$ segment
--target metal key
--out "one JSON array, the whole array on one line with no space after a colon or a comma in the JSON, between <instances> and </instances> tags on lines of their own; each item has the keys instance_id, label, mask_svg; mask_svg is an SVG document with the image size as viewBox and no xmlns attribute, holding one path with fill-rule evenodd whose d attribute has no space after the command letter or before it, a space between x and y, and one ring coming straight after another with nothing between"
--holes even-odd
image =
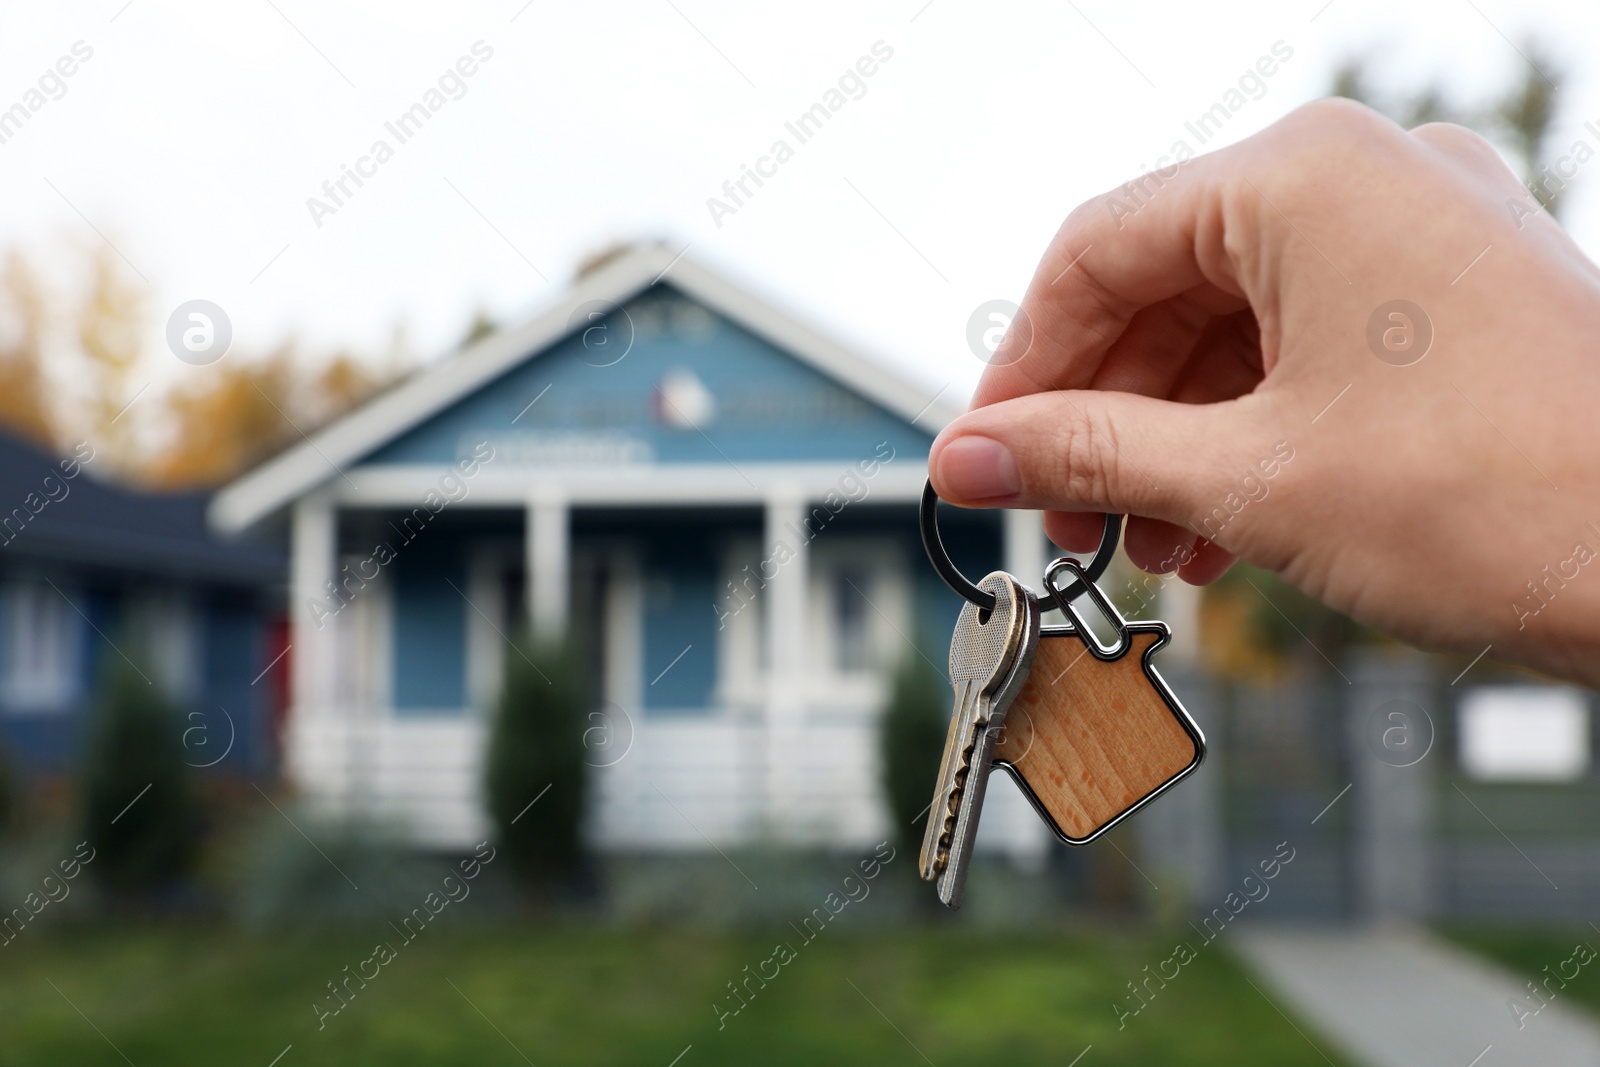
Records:
<instances>
[{"instance_id":1,"label":"metal key","mask_svg":"<svg viewBox=\"0 0 1600 1067\"><path fill-rule=\"evenodd\" d=\"M1039 602L1011 575L997 571L987 576L977 587L996 596L995 608L985 613L970 603L964 605L952 639L948 669L957 696L920 856L921 878L935 882L938 898L952 909L960 905L997 736L1009 706L1025 680L1039 640Z\"/></svg>"}]
</instances>

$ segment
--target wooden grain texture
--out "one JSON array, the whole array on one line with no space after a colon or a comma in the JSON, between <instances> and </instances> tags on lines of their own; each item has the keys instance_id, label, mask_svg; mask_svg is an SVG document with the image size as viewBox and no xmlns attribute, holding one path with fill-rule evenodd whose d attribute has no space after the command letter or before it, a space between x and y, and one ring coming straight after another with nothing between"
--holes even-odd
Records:
<instances>
[{"instance_id":1,"label":"wooden grain texture","mask_svg":"<svg viewBox=\"0 0 1600 1067\"><path fill-rule=\"evenodd\" d=\"M1130 627L1131 648L1117 661L1106 663L1089 654L1081 639L1071 632L1044 631L1028 679L1007 713L1004 733L994 752L996 761L1011 764L1067 839L1086 839L1194 763L1199 749L1178 715L1164 699L1143 668L1145 653L1163 637L1159 630Z\"/></svg>"}]
</instances>

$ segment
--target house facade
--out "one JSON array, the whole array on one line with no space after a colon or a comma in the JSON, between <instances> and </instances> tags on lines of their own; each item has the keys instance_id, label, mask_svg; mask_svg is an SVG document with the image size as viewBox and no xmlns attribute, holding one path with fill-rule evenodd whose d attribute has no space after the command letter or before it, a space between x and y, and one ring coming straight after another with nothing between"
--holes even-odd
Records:
<instances>
[{"instance_id":1,"label":"house facade","mask_svg":"<svg viewBox=\"0 0 1600 1067\"><path fill-rule=\"evenodd\" d=\"M204 493L148 493L119 487L100 479L104 460L90 442L80 442L60 458L9 436L0 440L0 570L0 754L14 769L34 778L70 773L84 750L100 681L109 667L130 661L184 715L184 760L211 773L255 774L274 765L274 712L281 708L281 588L285 564L280 549L249 541L223 541L208 528Z\"/></svg>"},{"instance_id":2,"label":"house facade","mask_svg":"<svg viewBox=\"0 0 1600 1067\"><path fill-rule=\"evenodd\" d=\"M340 420L217 494L210 517L220 531L276 530L289 547L292 683L285 747L291 779L326 811L390 820L430 847L470 845L488 831L480 787L489 718L513 635L526 617L540 637L572 636L593 679L591 840L602 850L704 849L759 842L828 847L871 845L888 830L876 739L889 674L905 656L922 656L942 670L959 603L922 559L915 518L932 437L956 411L939 390L903 379L813 331L719 274L661 245L636 246L588 272L545 314L469 347ZM942 522L955 559L976 574L1003 565L1019 574L1041 574L1046 550L1036 516L951 512ZM1036 858L1046 849L1045 831L1009 782L996 784L982 825L985 845Z\"/></svg>"},{"instance_id":3,"label":"house facade","mask_svg":"<svg viewBox=\"0 0 1600 1067\"><path fill-rule=\"evenodd\" d=\"M935 388L904 380L809 329L690 257L646 245L590 270L541 316L475 344L357 410L218 493L209 510L218 533L270 535L288 548L290 700L283 734L285 774L322 811L392 823L425 848L469 848L490 832L481 792L489 720L513 637L526 618L543 637L571 636L590 675L590 841L603 852L706 851L753 844L870 849L892 829L881 789L877 732L890 670L913 655L942 668L959 602L923 559L915 519L932 438L956 411ZM1293 872L1252 913L1299 917L1584 917L1600 902L1600 853L1587 812L1596 790L1592 694L1528 684L1476 662L1449 667L1389 645L1268 683L1210 676L1196 656L1201 625L1196 592L1179 580L1111 578L1104 587L1146 618L1158 607L1176 635L1156 664L1208 736L1207 764L1103 846L1060 850L1006 775L991 778L979 846L1027 864L1052 859L1069 896L1160 894L1210 913L1263 858L1294 849ZM963 572L1041 575L1049 552L1034 514L943 509L940 530Z\"/></svg>"}]
</instances>

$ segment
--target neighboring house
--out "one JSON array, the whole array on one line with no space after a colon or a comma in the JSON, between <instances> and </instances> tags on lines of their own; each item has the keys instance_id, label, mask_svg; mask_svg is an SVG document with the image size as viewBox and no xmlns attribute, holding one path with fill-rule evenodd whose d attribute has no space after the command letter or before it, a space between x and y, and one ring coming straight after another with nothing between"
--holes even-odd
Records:
<instances>
[{"instance_id":1,"label":"neighboring house","mask_svg":"<svg viewBox=\"0 0 1600 1067\"><path fill-rule=\"evenodd\" d=\"M94 447L82 442L61 460L8 436L0 435L0 747L5 758L20 770L48 775L71 771L83 750L97 686L107 667L125 656L183 712L185 758L192 766L239 772L266 770L273 762L270 725L279 683L267 669L281 648L282 552L261 544L224 542L205 525L205 494L157 494L121 488L99 481Z\"/></svg>"},{"instance_id":2,"label":"neighboring house","mask_svg":"<svg viewBox=\"0 0 1600 1067\"><path fill-rule=\"evenodd\" d=\"M875 735L889 672L901 658L921 655L942 669L959 600L935 578L917 542L916 511L933 434L956 412L943 390L906 380L812 331L722 276L662 245L638 246L591 270L545 315L481 341L351 413L221 491L210 519L225 534L263 526L287 537L291 559L292 698L285 751L290 778L326 809L385 817L408 827L417 843L443 847L471 844L487 831L480 782L489 717L513 634L527 616L541 635L574 634L600 697L590 735L596 800L590 838L602 849L701 848L759 841L846 847L878 842L888 830ZM1003 565L1019 574L1041 575L1046 549L1036 516L953 511L942 520L954 555L974 576ZM994 786L982 826L987 843L1037 857L1047 842L1039 822L1008 783Z\"/></svg>"}]
</instances>

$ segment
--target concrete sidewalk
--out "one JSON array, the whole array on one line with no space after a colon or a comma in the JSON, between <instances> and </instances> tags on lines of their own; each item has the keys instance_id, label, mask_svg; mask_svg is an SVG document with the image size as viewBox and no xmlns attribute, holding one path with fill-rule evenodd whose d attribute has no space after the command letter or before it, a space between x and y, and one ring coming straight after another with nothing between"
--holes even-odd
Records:
<instances>
[{"instance_id":1,"label":"concrete sidewalk","mask_svg":"<svg viewBox=\"0 0 1600 1067\"><path fill-rule=\"evenodd\" d=\"M1232 947L1260 977L1263 992L1284 1011L1296 1014L1363 1067L1507 1067L1512 1064L1545 1067L1600 1067L1600 1025L1560 995L1534 1017L1525 1018L1521 1030L1508 1002L1536 1006L1522 979L1418 929L1384 928L1337 930L1237 929Z\"/></svg>"}]
</instances>

